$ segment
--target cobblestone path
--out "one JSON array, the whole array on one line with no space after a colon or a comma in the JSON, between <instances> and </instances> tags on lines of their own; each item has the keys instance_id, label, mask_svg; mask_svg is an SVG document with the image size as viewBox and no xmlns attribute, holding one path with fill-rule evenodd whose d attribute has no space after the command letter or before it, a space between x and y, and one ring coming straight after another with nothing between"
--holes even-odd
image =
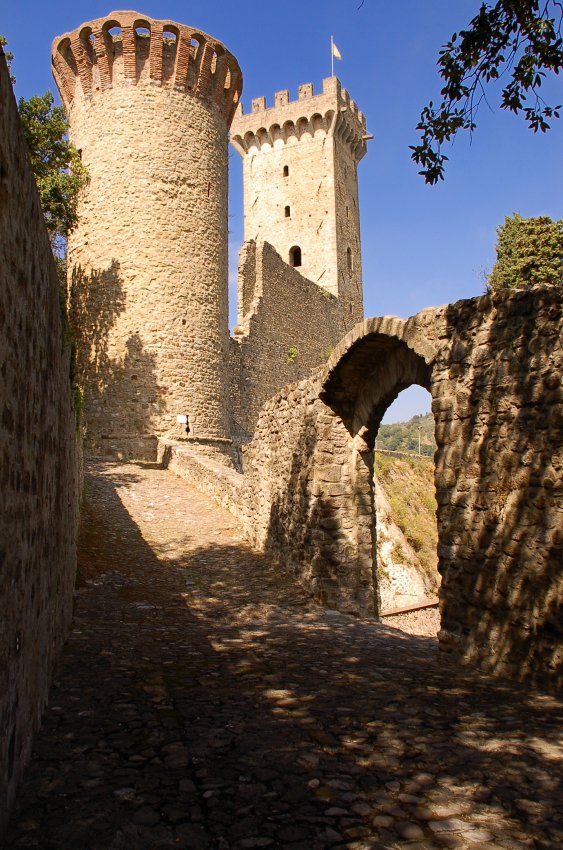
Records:
<instances>
[{"instance_id":1,"label":"cobblestone path","mask_svg":"<svg viewBox=\"0 0 563 850\"><path fill-rule=\"evenodd\" d=\"M100 464L88 474L75 623L60 664L30 769L22 784L6 847L63 848L67 850L242 850L249 848L364 850L380 848L562 848L560 773L561 704L554 699L459 670L437 652L435 639L414 637L370 620L358 620L314 607L284 574L243 544L231 517L170 473L145 466Z\"/></svg>"}]
</instances>

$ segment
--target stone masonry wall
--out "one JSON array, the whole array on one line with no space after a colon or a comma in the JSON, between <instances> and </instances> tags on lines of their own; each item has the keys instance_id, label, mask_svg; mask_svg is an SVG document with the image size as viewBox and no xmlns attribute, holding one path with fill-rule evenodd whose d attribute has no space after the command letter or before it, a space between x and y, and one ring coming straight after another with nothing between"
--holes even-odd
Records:
<instances>
[{"instance_id":1,"label":"stone masonry wall","mask_svg":"<svg viewBox=\"0 0 563 850\"><path fill-rule=\"evenodd\" d=\"M301 253L300 273L341 300L347 330L363 318L363 309L357 165L366 152L366 119L335 76L323 80L323 91L315 95L311 83L299 86L298 100L290 99L288 91L276 92L273 107L267 108L265 98L254 98L251 113L245 114L240 104L231 127L231 142L243 159L244 241L269 242L286 263L290 263L290 251L298 246Z\"/></svg>"},{"instance_id":2,"label":"stone masonry wall","mask_svg":"<svg viewBox=\"0 0 563 850\"><path fill-rule=\"evenodd\" d=\"M288 266L268 243L257 244L251 241L242 248L239 270L239 322L232 345L231 364L231 410L235 421L234 436L241 432L252 434L261 406L284 385L309 375L312 369L325 362L346 331L341 303L333 296L302 276L298 271Z\"/></svg>"},{"instance_id":3,"label":"stone masonry wall","mask_svg":"<svg viewBox=\"0 0 563 850\"><path fill-rule=\"evenodd\" d=\"M563 626L560 615L563 592L563 448L561 295L555 290L537 288L529 292L505 293L450 305L445 311L445 332L450 346L436 358L432 390L437 442L436 475L439 534L439 567L443 577L441 646L482 667L533 681L562 684Z\"/></svg>"},{"instance_id":4,"label":"stone masonry wall","mask_svg":"<svg viewBox=\"0 0 563 850\"><path fill-rule=\"evenodd\" d=\"M33 735L38 726L47 697L54 663L65 637L71 615L76 562L77 494L76 429L71 392L69 352L63 341L58 280L4 58L0 50L0 612L0 833L25 765L31 753Z\"/></svg>"},{"instance_id":5,"label":"stone masonry wall","mask_svg":"<svg viewBox=\"0 0 563 850\"><path fill-rule=\"evenodd\" d=\"M442 577L440 646L468 662L524 680L556 686L561 680L562 628L558 613L562 601L563 509L561 297L556 290L537 288L526 291L500 293L425 311L409 320L371 319L357 326L338 346L326 367L308 380L286 388L265 404L258 421L255 436L244 452L246 524L253 542L293 566L298 577L320 601L343 610L378 613L378 591L373 578L376 536L373 485L373 445L385 409L402 389L416 382L430 389L436 430L435 480L438 507L439 567Z\"/></svg>"},{"instance_id":6,"label":"stone masonry wall","mask_svg":"<svg viewBox=\"0 0 563 850\"><path fill-rule=\"evenodd\" d=\"M176 23L144 18L133 12L116 12L55 40L53 51L55 76L68 112L71 137L91 175L79 209L79 224L68 243L75 324L81 330L80 349L85 391L86 446L91 453L155 458L157 436L177 433L176 417L189 414L192 438L221 443L229 438L228 406L227 173L227 131L241 87L241 76L235 58L211 37Z\"/></svg>"},{"instance_id":7,"label":"stone masonry wall","mask_svg":"<svg viewBox=\"0 0 563 850\"><path fill-rule=\"evenodd\" d=\"M349 153L349 146L346 138L336 129L334 144L334 189L336 193L335 210L336 251L338 275L338 295L342 303L347 328L351 328L364 318L363 302L362 270L357 162Z\"/></svg>"},{"instance_id":8,"label":"stone masonry wall","mask_svg":"<svg viewBox=\"0 0 563 850\"><path fill-rule=\"evenodd\" d=\"M352 613L374 612L371 548L371 516L370 483L368 479L358 480L351 437L341 421L319 398L321 378L317 375L287 387L264 405L252 442L244 448L244 481L241 500L244 528L252 543L294 570L296 577L320 603Z\"/></svg>"}]
</instances>

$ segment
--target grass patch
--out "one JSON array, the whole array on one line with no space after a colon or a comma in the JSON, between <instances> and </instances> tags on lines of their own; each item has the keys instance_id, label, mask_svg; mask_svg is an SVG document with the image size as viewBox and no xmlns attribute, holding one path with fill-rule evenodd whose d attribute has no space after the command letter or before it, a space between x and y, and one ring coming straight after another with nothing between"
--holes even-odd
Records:
<instances>
[{"instance_id":1,"label":"grass patch","mask_svg":"<svg viewBox=\"0 0 563 850\"><path fill-rule=\"evenodd\" d=\"M390 457L376 452L375 457L375 474L389 502L391 509L391 518L400 529L415 552L424 571L429 575L435 575L437 566L437 533L434 476L434 465L431 459L414 457L404 458Z\"/></svg>"}]
</instances>

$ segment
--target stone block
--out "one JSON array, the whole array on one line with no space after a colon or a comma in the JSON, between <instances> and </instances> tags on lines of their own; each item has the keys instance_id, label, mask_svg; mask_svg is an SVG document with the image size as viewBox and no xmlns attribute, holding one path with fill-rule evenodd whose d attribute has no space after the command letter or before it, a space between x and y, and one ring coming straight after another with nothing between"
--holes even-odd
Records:
<instances>
[{"instance_id":1,"label":"stone block","mask_svg":"<svg viewBox=\"0 0 563 850\"><path fill-rule=\"evenodd\" d=\"M342 475L342 470L340 466L320 466L315 468L314 473L315 478L319 481L335 483L341 481Z\"/></svg>"}]
</instances>

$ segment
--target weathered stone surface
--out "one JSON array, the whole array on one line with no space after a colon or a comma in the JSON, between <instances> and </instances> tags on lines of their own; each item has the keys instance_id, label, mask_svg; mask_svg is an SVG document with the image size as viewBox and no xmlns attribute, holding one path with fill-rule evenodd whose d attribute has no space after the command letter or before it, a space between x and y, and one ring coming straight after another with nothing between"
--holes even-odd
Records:
<instances>
[{"instance_id":1,"label":"weathered stone surface","mask_svg":"<svg viewBox=\"0 0 563 850\"><path fill-rule=\"evenodd\" d=\"M72 595L76 567L75 538L77 528L78 468L76 429L70 375L70 353L61 316L58 279L4 58L0 49L0 832L20 777L31 752L32 737L39 724L47 698L54 663L66 635L72 611Z\"/></svg>"},{"instance_id":2,"label":"weathered stone surface","mask_svg":"<svg viewBox=\"0 0 563 850\"><path fill-rule=\"evenodd\" d=\"M231 142L243 158L244 244L240 253L238 291L238 320L231 346L231 413L235 426L233 436L244 441L253 433L261 406L285 384L308 377L311 369L324 364L341 338L363 318L362 281L357 166L366 151L366 119L335 77L323 80L323 92L315 95L311 84L300 86L298 100L290 100L288 91L275 93L275 107L266 109L264 98L254 99L251 112L245 115L240 105L231 128Z\"/></svg>"},{"instance_id":3,"label":"weathered stone surface","mask_svg":"<svg viewBox=\"0 0 563 850\"><path fill-rule=\"evenodd\" d=\"M285 385L310 375L311 369L325 363L331 352L345 333L362 314L360 302L351 318L347 299L332 294L297 269L291 268L268 242L256 243L252 241L245 244L241 250L239 266L239 307L238 326L231 344L230 374L231 380L230 411L237 428L232 436L241 430L244 435L252 435L262 405ZM294 179L299 179L299 173L307 173L304 166L296 174ZM266 240L270 232L267 228L263 235Z\"/></svg>"},{"instance_id":4,"label":"weathered stone surface","mask_svg":"<svg viewBox=\"0 0 563 850\"><path fill-rule=\"evenodd\" d=\"M80 366L85 384L86 447L89 452L155 458L157 437L169 433L183 433L176 423L177 414L189 415L192 439L223 440L230 438L228 417L227 168L228 127L242 87L242 77L236 59L215 39L176 23L153 20L134 12L114 12L55 40L53 50L55 77L69 115L70 135L90 173L90 181L80 205L78 226L69 239L69 267L79 339ZM112 26L119 34L107 34Z\"/></svg>"},{"instance_id":5,"label":"weathered stone surface","mask_svg":"<svg viewBox=\"0 0 563 850\"><path fill-rule=\"evenodd\" d=\"M436 463L440 570L443 575L440 646L473 663L520 679L555 684L560 681L562 520L561 300L554 290L502 293L423 312L406 321L386 316L357 324L311 378L304 375L349 322L360 315L359 263L329 295L285 265L270 245L246 246L240 273L244 328L230 348L232 379L228 375L226 165L227 128L241 91L237 62L214 40L179 25L118 11L55 42L53 62L76 142L92 177L70 250L73 305L80 329L90 447L97 451L154 456L159 436L178 433L175 415L187 412L204 460L161 438L162 458L234 510L252 543L288 567L319 603L357 615L379 612L379 589L374 579L375 537L373 446L379 423L390 402L404 388L416 382L432 392L437 444ZM0 696L2 782L9 804L45 700L53 661L68 626L76 520L76 457L68 358L63 345L55 274L4 65L1 70L0 211L1 500L4 626ZM197 825L206 811L220 824L224 809L221 788L236 783L238 843L272 842L263 825L249 822L248 800L265 793L269 767L255 782L221 770L210 788L197 738L185 751L164 674L144 683L141 689L152 714L145 728L137 705L129 700L129 677L117 675L113 721L102 732L94 725L80 742L80 769L63 781L92 795L111 792L115 806L132 805L138 822L114 808L109 817L61 823L58 842L77 846L130 820L120 839L128 846L167 843L174 823L173 841L207 842L197 826L183 839L184 799L161 797L156 786L167 787L167 770L195 769L180 790L188 799L197 780L203 791L188 813ZM394 794L402 785L391 777L405 755L405 741L386 746L385 758L367 747L362 732L349 736L351 709L337 704L334 742L299 747L287 787L273 786L283 814L306 803L315 787L324 808L302 818L319 818L313 849L363 837L348 795L365 767L381 769L381 785ZM331 175L346 188L335 217L342 238L316 258L337 257L329 274L342 267L344 248L357 234L357 211L344 223L342 201L355 198L355 178L338 170L360 151L339 151L336 137ZM149 585L121 601L120 616L166 621L172 601ZM301 379L264 404L253 441L243 452L245 477L215 468L214 459L230 453L230 436L243 441L254 424L261 401L295 373ZM262 675L270 687L279 679L254 646L238 656L230 671L241 692ZM360 757L329 782L308 778L339 743ZM297 709L289 679L274 714L314 730L316 722L305 703ZM392 843L411 816L393 799L380 809L392 822L378 824L378 839ZM461 815L452 844L489 836ZM233 740L215 720L208 746L222 756ZM222 616L221 581L196 603ZM323 640L340 630L345 615L326 611L322 622ZM210 693L217 670L200 668L196 684ZM39 759L55 759L58 745L52 738L37 746ZM253 612L254 624L283 615L273 606ZM108 751L120 765L109 784L102 766ZM153 523L161 505L145 504L142 522ZM59 782L53 767L42 779L41 794ZM412 747L428 767L429 742L425 739ZM277 155L263 163L262 181L283 161ZM494 792L503 805L512 792L503 785ZM211 642L212 652L227 656L233 648ZM164 539L159 555L168 557L176 544ZM184 536L195 532L193 518L184 516ZM115 646L99 653L109 663L117 654ZM283 319L287 305L293 328L289 337ZM132 729L150 730L139 746ZM449 788L455 780L446 772L437 782ZM301 125L304 146L313 116ZM346 685L355 682L353 669L341 676ZM36 830L31 811L23 830ZM351 121L363 122L350 101ZM313 127L316 144L327 127ZM266 157L267 139L254 140ZM215 703L206 701L205 709L213 719ZM488 741L495 758L501 743ZM405 684L417 678L406 668Z\"/></svg>"},{"instance_id":6,"label":"weathered stone surface","mask_svg":"<svg viewBox=\"0 0 563 850\"><path fill-rule=\"evenodd\" d=\"M304 276L341 301L341 318L348 330L363 318L361 261L357 166L367 151L365 117L335 76L324 80L322 93L314 94L312 84L300 86L298 100L291 100L287 91L276 93L274 107L266 108L265 99L254 99L251 112L245 115L240 104L231 128L231 142L243 159L244 219L244 240L269 241L286 263L291 263L291 249L300 248L299 270ZM245 290L243 312L248 313L251 290ZM316 323L320 317L314 314L310 317Z\"/></svg>"},{"instance_id":7,"label":"weathered stone surface","mask_svg":"<svg viewBox=\"0 0 563 850\"><path fill-rule=\"evenodd\" d=\"M316 606L283 566L277 566L244 542L233 518L172 473L143 464L119 465L97 463L88 473L79 559L80 573L74 625L62 655L32 763L22 785L5 845L10 850L31 847L53 850L242 850L249 847L291 850L470 847L498 850L517 847L554 848L560 844L560 700L499 681L479 671L464 669L438 652L436 639L414 638L367 617L353 617ZM172 753L180 757L172 765L165 762Z\"/></svg>"},{"instance_id":8,"label":"weathered stone surface","mask_svg":"<svg viewBox=\"0 0 563 850\"><path fill-rule=\"evenodd\" d=\"M374 586L375 528L373 473L373 446L379 423L390 401L406 386L418 382L432 392L437 444L435 480L438 507L439 567L442 577L440 646L471 662L501 673L557 686L561 679L562 633L557 613L562 599L563 524L561 494L563 482L561 363L561 298L557 291L540 287L527 291L501 293L423 312L405 322L396 318L368 319L341 342L324 370L284 390L264 405L253 440L244 451L243 514L251 541L294 569L301 582L324 604L347 611L378 612L378 587ZM464 367L452 378L449 373L453 362Z\"/></svg>"}]
</instances>

